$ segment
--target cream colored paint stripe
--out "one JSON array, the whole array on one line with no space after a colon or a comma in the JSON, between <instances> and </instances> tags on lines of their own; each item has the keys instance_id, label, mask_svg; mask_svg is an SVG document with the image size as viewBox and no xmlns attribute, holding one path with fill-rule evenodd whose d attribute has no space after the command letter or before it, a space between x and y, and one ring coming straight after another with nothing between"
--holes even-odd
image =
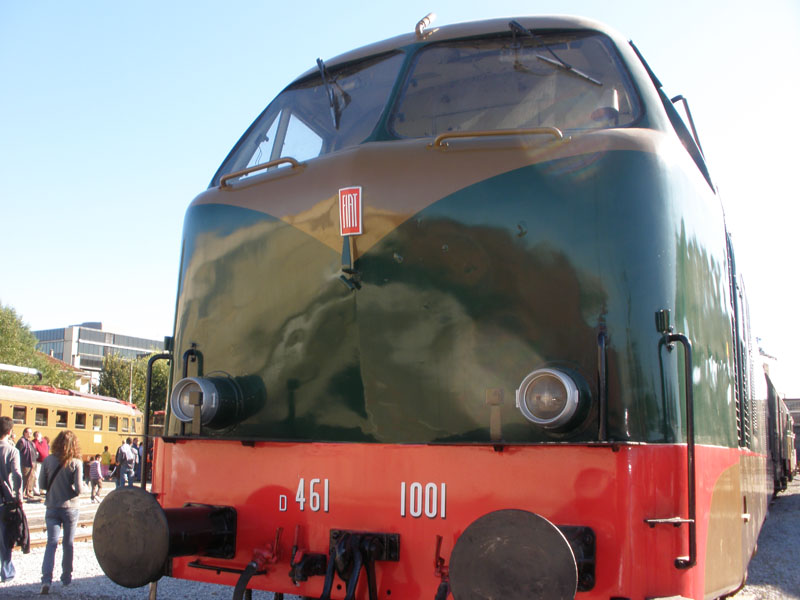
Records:
<instances>
[{"instance_id":1,"label":"cream colored paint stripe","mask_svg":"<svg viewBox=\"0 0 800 600\"><path fill-rule=\"evenodd\" d=\"M543 138L533 139L530 145L513 144L506 140L461 140L452 142L449 148L441 150L429 148L427 139L373 143L316 159L294 170L287 168L240 182L225 190L214 188L200 195L193 204L222 204L251 209L278 218L318 240L338 252L343 247L339 229L338 189L361 185L364 233L355 239L358 253L362 254L401 224L426 207L459 190L491 177L526 166L587 154L626 150L656 153L668 138L653 130L627 129L594 132L559 141Z\"/></svg>"}]
</instances>

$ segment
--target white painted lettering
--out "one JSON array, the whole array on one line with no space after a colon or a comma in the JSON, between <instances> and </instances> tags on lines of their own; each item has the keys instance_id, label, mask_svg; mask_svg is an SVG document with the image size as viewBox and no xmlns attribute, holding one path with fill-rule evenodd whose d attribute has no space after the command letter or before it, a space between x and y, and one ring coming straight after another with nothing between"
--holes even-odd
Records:
<instances>
[{"instance_id":1,"label":"white painted lettering","mask_svg":"<svg viewBox=\"0 0 800 600\"><path fill-rule=\"evenodd\" d=\"M418 482L413 482L410 487L410 503L409 512L412 517L417 518L421 516L423 508L422 507L422 485Z\"/></svg>"},{"instance_id":2,"label":"white painted lettering","mask_svg":"<svg viewBox=\"0 0 800 600\"><path fill-rule=\"evenodd\" d=\"M437 486L433 483L428 483L425 487L425 498L424 502L425 508L425 515L429 518L435 518L437 515L438 493Z\"/></svg>"},{"instance_id":3,"label":"white painted lettering","mask_svg":"<svg viewBox=\"0 0 800 600\"><path fill-rule=\"evenodd\" d=\"M315 486L320 483L320 479L316 478L310 481L309 490L309 506L310 510L314 512L318 512L320 508L320 497L319 493L315 491Z\"/></svg>"},{"instance_id":4,"label":"white painted lettering","mask_svg":"<svg viewBox=\"0 0 800 600\"><path fill-rule=\"evenodd\" d=\"M298 504L301 511L304 511L307 503L310 510L317 513L321 509L325 512L329 512L329 494L330 488L328 479L314 478L309 481L308 492L306 496L305 478L300 478L295 499ZM316 487L322 484L323 491L320 493Z\"/></svg>"},{"instance_id":5,"label":"white painted lettering","mask_svg":"<svg viewBox=\"0 0 800 600\"><path fill-rule=\"evenodd\" d=\"M423 514L430 519L439 518L446 519L446 483L437 484L432 482L424 484L415 481L409 485L405 482L401 482L400 489L400 515L403 519L408 515L414 518L420 518Z\"/></svg>"}]
</instances>

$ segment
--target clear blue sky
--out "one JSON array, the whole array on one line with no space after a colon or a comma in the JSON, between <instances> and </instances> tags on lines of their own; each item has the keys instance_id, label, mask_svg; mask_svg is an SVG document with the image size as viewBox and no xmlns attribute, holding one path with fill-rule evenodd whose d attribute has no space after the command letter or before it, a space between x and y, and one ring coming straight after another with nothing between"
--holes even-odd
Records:
<instances>
[{"instance_id":1,"label":"clear blue sky","mask_svg":"<svg viewBox=\"0 0 800 600\"><path fill-rule=\"evenodd\" d=\"M318 58L328 59L347 50L408 31L428 12L437 12L437 24L523 14L575 14L602 20L635 41L671 95L684 94L690 102L713 176L721 189L741 268L746 277L755 332L765 350L779 359L773 368L782 392L800 398L798 247L796 237L800 197L796 186L800 138L798 63L800 56L800 4L797 0L652 2L647 0L486 2L473 0L405 1L396 3L232 1L179 1L1 0L0 17L0 303L14 307L33 329L59 327L87 320L101 320L107 330L156 339L172 333L182 218L189 201L206 187L215 169L247 126L277 92Z\"/></svg>"}]
</instances>

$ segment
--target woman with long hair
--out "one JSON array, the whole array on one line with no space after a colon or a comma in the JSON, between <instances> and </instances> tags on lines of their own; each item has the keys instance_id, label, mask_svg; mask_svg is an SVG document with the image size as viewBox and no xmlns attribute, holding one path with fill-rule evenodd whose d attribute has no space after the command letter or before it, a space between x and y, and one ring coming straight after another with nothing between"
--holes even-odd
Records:
<instances>
[{"instance_id":1,"label":"woman with long hair","mask_svg":"<svg viewBox=\"0 0 800 600\"><path fill-rule=\"evenodd\" d=\"M56 548L63 526L62 553L63 551L61 581L63 585L70 585L72 578L73 554L73 542L79 514L79 497L82 490L83 466L79 442L73 431L65 430L58 434L50 448L50 455L43 461L39 479L39 488L47 491L45 501L46 511L47 543L42 566L42 583L41 594L48 594L52 581Z\"/></svg>"}]
</instances>

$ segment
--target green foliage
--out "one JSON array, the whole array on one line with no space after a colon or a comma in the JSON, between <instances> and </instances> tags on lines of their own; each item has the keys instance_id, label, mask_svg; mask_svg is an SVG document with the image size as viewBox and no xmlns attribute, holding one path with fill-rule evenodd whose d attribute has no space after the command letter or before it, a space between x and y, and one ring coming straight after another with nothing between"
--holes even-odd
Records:
<instances>
[{"instance_id":1,"label":"green foliage","mask_svg":"<svg viewBox=\"0 0 800 600\"><path fill-rule=\"evenodd\" d=\"M109 396L127 401L131 398L140 410L144 411L145 405L145 394L146 372L149 355L132 361L115 354L104 356L99 385L95 391L101 395ZM169 369L166 361L156 361L153 368L151 398L151 410L164 410L169 378Z\"/></svg>"},{"instance_id":2,"label":"green foliage","mask_svg":"<svg viewBox=\"0 0 800 600\"><path fill-rule=\"evenodd\" d=\"M0 371L0 385L29 385L36 384L49 385L65 389L75 389L75 378L71 372L63 371L45 356L35 350L37 340L30 330L13 308L0 304L0 363L16 366L38 369L44 376L40 382L36 376Z\"/></svg>"},{"instance_id":3,"label":"green foliage","mask_svg":"<svg viewBox=\"0 0 800 600\"><path fill-rule=\"evenodd\" d=\"M124 400L128 400L130 393L130 385L132 368L133 362L125 359L116 354L109 354L104 357L102 370L100 375L99 384L96 392L101 395L108 396Z\"/></svg>"}]
</instances>

